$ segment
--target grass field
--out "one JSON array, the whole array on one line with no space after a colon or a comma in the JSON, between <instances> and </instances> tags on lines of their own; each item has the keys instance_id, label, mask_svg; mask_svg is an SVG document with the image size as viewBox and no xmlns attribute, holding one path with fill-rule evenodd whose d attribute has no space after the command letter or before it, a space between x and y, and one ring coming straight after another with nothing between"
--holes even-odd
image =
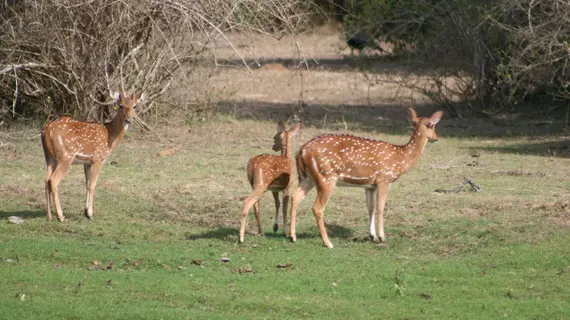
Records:
<instances>
[{"instance_id":1,"label":"grass field","mask_svg":"<svg viewBox=\"0 0 570 320\"><path fill-rule=\"evenodd\" d=\"M380 248L367 240L367 217L363 193L361 189L338 188L324 214L335 249L323 248L310 208L314 193L301 205L298 242L293 244L271 231L273 210L271 195L265 195L261 204L266 237L247 234L245 243L237 246L237 231L242 200L250 192L245 177L245 165L249 156L269 150L275 124L221 117L205 124L177 130L181 135L165 129L161 139L135 132L131 133L103 169L95 200L95 221L89 222L83 215L84 186L81 167L74 167L61 186L66 223L46 222L43 188L44 167L39 140L9 142L1 150L0 250L0 313L6 318L62 318L77 319L126 318L166 319L181 318L204 319L233 317L247 319L282 318L360 318L421 319L462 318L466 319L511 318L564 319L570 317L569 180L567 157L517 153L508 150L524 150L525 139L472 139L445 137L445 122L439 130L440 142L428 146L419 166L395 183L390 195L386 225L389 246ZM466 176L481 186L484 192L434 193L435 188L454 188ZM405 142L406 136L355 132L395 142ZM155 153L175 145L180 151L168 157L158 157ZM299 139L304 141L322 130L307 128ZM12 215L23 217L26 223L17 226L6 221ZM540 139L543 144L556 144L560 139ZM255 230L254 220L250 217L250 230Z\"/></svg>"},{"instance_id":2,"label":"grass field","mask_svg":"<svg viewBox=\"0 0 570 320\"><path fill-rule=\"evenodd\" d=\"M438 125L439 142L428 145L418 165L393 185L388 201L386 218L387 246L378 246L368 241L367 214L363 189L337 188L324 214L334 249L323 248L310 207L315 196L314 190L299 208L298 243L287 242L281 230L273 234L273 198L267 193L261 200L265 237L247 233L244 245L236 244L242 203L249 191L245 170L247 160L255 154L270 153L276 118L290 116L287 106L228 100L221 114L203 123L186 124L183 118L156 124L154 132L148 135L135 128L111 155L102 171L95 196L95 219L90 222L83 215L85 193L82 167L75 165L60 186L66 222L46 221L44 190L45 167L37 126L29 126L23 131L0 132L0 318L10 319L334 319L570 319L570 140L562 134L563 118L535 118L444 120ZM303 142L320 133L347 128L350 133L405 144L410 132L402 106L347 106L336 110L333 104L324 111L320 106L307 107L307 127L296 140ZM437 193L434 189L454 189L466 176L482 187L483 192ZM419 108L420 115L429 115L436 107L425 104ZM8 223L9 216L20 216L26 221L21 225ZM162 157L157 152L175 147L176 153ZM251 213L247 230L257 229ZM323 88L311 93L324 98ZM325 69L323 77L333 76Z\"/></svg>"}]
</instances>

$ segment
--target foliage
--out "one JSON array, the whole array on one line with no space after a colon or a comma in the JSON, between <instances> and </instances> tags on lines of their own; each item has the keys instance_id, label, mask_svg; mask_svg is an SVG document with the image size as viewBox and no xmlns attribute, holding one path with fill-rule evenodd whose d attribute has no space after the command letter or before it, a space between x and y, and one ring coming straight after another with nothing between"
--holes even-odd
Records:
<instances>
[{"instance_id":1,"label":"foliage","mask_svg":"<svg viewBox=\"0 0 570 320\"><path fill-rule=\"evenodd\" d=\"M285 32L294 32L303 28L306 22L304 13L309 12L310 3L303 1L290 1L182 0L156 1L152 0L98 1L79 2L74 0L55 0L41 1L24 0L0 3L0 45L0 117L9 118L40 116L44 117L53 113L72 113L81 118L102 120L108 116L111 103L108 94L111 90L136 91L146 91L150 101L139 113L144 114L154 107L153 101L167 91L176 76L176 81L188 81L187 76L201 59L207 58L208 46L217 39L225 37L224 33L230 31L260 32L281 35Z\"/></svg>"},{"instance_id":2,"label":"foliage","mask_svg":"<svg viewBox=\"0 0 570 320\"><path fill-rule=\"evenodd\" d=\"M456 115L466 112L457 108L457 101L467 102L466 106L470 108L475 104L489 111L498 111L507 106L515 106L531 95L547 93L565 99L570 98L569 88L570 30L570 3L562 0L534 1L530 0L479 1L433 1L429 0L413 1L384 1L350 0L347 5L346 27L351 28L356 25L370 30L370 34L381 40L394 43L397 55L403 50L413 58L411 70L400 82L427 95ZM427 73L430 81L416 81L417 69Z\"/></svg>"},{"instance_id":3,"label":"foliage","mask_svg":"<svg viewBox=\"0 0 570 320\"><path fill-rule=\"evenodd\" d=\"M505 95L522 99L528 94L539 92L548 93L563 99L570 99L570 19L570 3L566 1L559 1L555 0L545 1L520 0L515 2L509 1L503 1L497 10L487 12L486 21L507 35L508 44L501 53L502 62L497 66L497 80L496 89L506 93Z\"/></svg>"}]
</instances>

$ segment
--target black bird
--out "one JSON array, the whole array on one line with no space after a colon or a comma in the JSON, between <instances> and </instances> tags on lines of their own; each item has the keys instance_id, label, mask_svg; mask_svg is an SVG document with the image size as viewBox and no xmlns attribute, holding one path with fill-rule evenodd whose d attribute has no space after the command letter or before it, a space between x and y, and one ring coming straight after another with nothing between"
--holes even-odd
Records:
<instances>
[{"instance_id":1,"label":"black bird","mask_svg":"<svg viewBox=\"0 0 570 320\"><path fill-rule=\"evenodd\" d=\"M373 37L368 34L365 30L362 29L357 31L353 32L347 34L347 39L346 41L351 50L351 56L355 48L361 53L364 48L369 47L382 51L383 51L376 43L373 38Z\"/></svg>"}]
</instances>

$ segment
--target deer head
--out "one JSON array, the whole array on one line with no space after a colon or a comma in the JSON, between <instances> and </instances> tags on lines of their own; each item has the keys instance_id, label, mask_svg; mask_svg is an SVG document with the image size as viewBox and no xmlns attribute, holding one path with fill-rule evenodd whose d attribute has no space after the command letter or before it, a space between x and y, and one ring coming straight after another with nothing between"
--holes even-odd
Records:
<instances>
[{"instance_id":1,"label":"deer head","mask_svg":"<svg viewBox=\"0 0 570 320\"><path fill-rule=\"evenodd\" d=\"M444 112L440 111L433 113L431 117L418 117L415 111L412 107L408 107L408 116L410 121L414 127L418 135L427 137L429 142L437 142L438 138L435 128L436 125L440 120Z\"/></svg>"},{"instance_id":2,"label":"deer head","mask_svg":"<svg viewBox=\"0 0 570 320\"><path fill-rule=\"evenodd\" d=\"M136 115L135 107L144 101L145 97L145 93L143 93L137 98L130 98L126 95L118 92L113 92L111 96L117 104L119 108L118 112L120 116L124 119L123 126L124 130L128 130L130 126Z\"/></svg>"},{"instance_id":3,"label":"deer head","mask_svg":"<svg viewBox=\"0 0 570 320\"><path fill-rule=\"evenodd\" d=\"M274 138L274 144L272 148L275 152L285 150L288 146L288 142L291 141L290 138L296 136L300 130L303 126L301 122L298 123L290 127L287 131L282 120L280 120L277 126L277 132Z\"/></svg>"}]
</instances>

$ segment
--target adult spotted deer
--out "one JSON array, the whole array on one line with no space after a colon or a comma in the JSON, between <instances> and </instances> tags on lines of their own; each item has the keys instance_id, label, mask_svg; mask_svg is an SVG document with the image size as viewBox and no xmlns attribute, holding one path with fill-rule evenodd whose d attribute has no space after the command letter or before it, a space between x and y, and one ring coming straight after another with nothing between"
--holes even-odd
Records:
<instances>
[{"instance_id":1,"label":"adult spotted deer","mask_svg":"<svg viewBox=\"0 0 570 320\"><path fill-rule=\"evenodd\" d=\"M428 118L418 118L412 106L408 110L409 117L415 129L408 143L404 145L394 145L383 141L379 141L343 134L325 134L314 138L302 146L299 150L296 157L299 177L299 186L292 197L290 229L290 238L296 242L295 223L297 207L311 189L316 185L317 189L317 196L312 208L324 245L329 248L334 248L328 237L323 218L324 209L336 185L359 187L364 188L369 212L369 227L371 239L376 242L385 242L384 226L383 221L384 208L391 184L403 174L415 166L422 154L427 141L435 142L438 138L435 129L443 114L440 110ZM378 212L375 225L374 211Z\"/></svg>"},{"instance_id":2,"label":"adult spotted deer","mask_svg":"<svg viewBox=\"0 0 570 320\"><path fill-rule=\"evenodd\" d=\"M302 123L298 123L294 125L287 131L283 122L279 121L277 128L277 133L274 137L274 144L272 148L275 151L281 151L281 155L270 155L266 154L258 155L250 159L247 166L247 171L248 179L252 187L253 191L244 203L241 220L239 236L239 242L242 243L244 239L246 220L250 210L253 204L254 211L258 226L259 234L263 234L263 229L260 218L259 205L259 199L266 190L270 190L274 196L276 210L273 229L275 233L278 229L279 211L280 207L279 192L283 192L283 228L286 229L286 220L288 204L290 197L290 187L291 177L294 176L294 168L291 156L292 140L298 133L302 127Z\"/></svg>"},{"instance_id":3,"label":"adult spotted deer","mask_svg":"<svg viewBox=\"0 0 570 320\"><path fill-rule=\"evenodd\" d=\"M47 124L43 129L41 137L47 168L45 187L48 220L52 220L51 207L51 200L52 196L56 208L57 218L60 222L64 221L64 217L59 199L58 186L72 164L83 164L87 191L85 209L85 215L91 220L93 216L93 198L98 177L103 163L125 134L136 115L134 107L144 99L144 94L137 98L123 95L115 92L112 96L118 104L119 108L113 120L105 124L77 121L69 117L61 117Z\"/></svg>"}]
</instances>

